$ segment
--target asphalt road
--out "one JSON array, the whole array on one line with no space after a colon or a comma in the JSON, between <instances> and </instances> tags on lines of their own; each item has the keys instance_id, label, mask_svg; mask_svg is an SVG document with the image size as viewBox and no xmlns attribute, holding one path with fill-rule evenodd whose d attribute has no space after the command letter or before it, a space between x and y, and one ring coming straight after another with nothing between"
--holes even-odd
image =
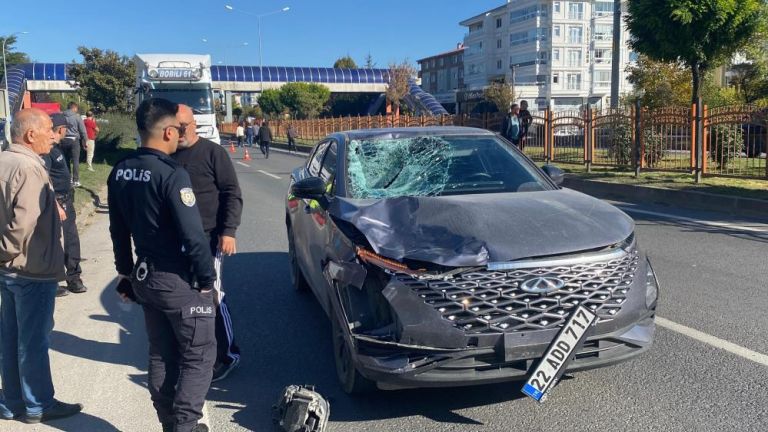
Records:
<instances>
[{"instance_id":1,"label":"asphalt road","mask_svg":"<svg viewBox=\"0 0 768 432\"><path fill-rule=\"evenodd\" d=\"M331 431L568 431L722 431L726 430L761 431L768 430L768 365L759 354L768 354L768 231L759 226L750 230L673 219L634 212L639 240L649 253L662 284L659 316L709 337L705 343L690 336L691 331L658 327L653 349L633 361L603 369L578 373L563 381L542 405L521 396L519 383L450 389L429 389L382 392L359 398L346 396L337 383L331 349L330 324L313 296L294 293L290 288L284 218L284 198L291 170L304 159L275 152L265 161L257 151L251 154L255 159L244 163L240 154L233 155L243 191L245 206L242 224L238 234L238 254L224 261L223 277L244 362L228 379L214 385L209 394L208 412L214 431L271 430L270 408L287 384L313 384L332 400ZM728 341L740 355L721 349ZM702 218L702 214L686 212L687 218ZM759 353L749 361L750 350ZM645 212L659 209L636 208Z\"/></svg>"}]
</instances>

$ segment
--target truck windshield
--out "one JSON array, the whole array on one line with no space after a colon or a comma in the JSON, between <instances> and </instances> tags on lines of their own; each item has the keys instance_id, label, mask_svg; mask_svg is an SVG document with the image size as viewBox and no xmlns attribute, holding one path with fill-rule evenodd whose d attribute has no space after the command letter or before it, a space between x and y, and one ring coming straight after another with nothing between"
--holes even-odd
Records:
<instances>
[{"instance_id":1,"label":"truck windshield","mask_svg":"<svg viewBox=\"0 0 768 432\"><path fill-rule=\"evenodd\" d=\"M347 149L347 179L351 197L359 199L372 198L389 198L407 196L425 196L456 195L484 193L523 192L548 190L553 187L517 151L509 148L507 144L492 136L447 136L431 135L395 139L387 138L380 139L350 140Z\"/></svg>"},{"instance_id":2,"label":"truck windshield","mask_svg":"<svg viewBox=\"0 0 768 432\"><path fill-rule=\"evenodd\" d=\"M212 107L211 94L210 89L204 87L194 88L167 88L158 88L150 89L146 97L150 98L154 97L166 99L176 103L187 105L191 108L194 114L210 114L213 112Z\"/></svg>"}]
</instances>

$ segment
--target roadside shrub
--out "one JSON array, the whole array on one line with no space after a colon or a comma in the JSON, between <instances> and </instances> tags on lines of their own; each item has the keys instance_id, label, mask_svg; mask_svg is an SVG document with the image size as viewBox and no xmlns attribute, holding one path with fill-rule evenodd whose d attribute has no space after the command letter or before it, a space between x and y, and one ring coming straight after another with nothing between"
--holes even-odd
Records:
<instances>
[{"instance_id":1,"label":"roadside shrub","mask_svg":"<svg viewBox=\"0 0 768 432\"><path fill-rule=\"evenodd\" d=\"M97 140L97 154L101 148L106 151L113 151L121 148L135 147L135 141L137 137L137 132L134 115L115 113L109 113L96 117L100 130Z\"/></svg>"},{"instance_id":2,"label":"roadside shrub","mask_svg":"<svg viewBox=\"0 0 768 432\"><path fill-rule=\"evenodd\" d=\"M665 156L665 150L663 146L663 141L653 128L646 128L643 130L644 158L645 166L649 168L657 168L663 160Z\"/></svg>"},{"instance_id":3,"label":"roadside shrub","mask_svg":"<svg viewBox=\"0 0 768 432\"><path fill-rule=\"evenodd\" d=\"M725 168L729 162L739 157L741 153L743 145L742 124L728 124L726 125L718 125L710 127L708 147L710 152L711 160L717 163L720 169Z\"/></svg>"},{"instance_id":4,"label":"roadside shrub","mask_svg":"<svg viewBox=\"0 0 768 432\"><path fill-rule=\"evenodd\" d=\"M623 165L627 166L632 164L632 153L633 147L631 126L628 122L618 120L612 122L609 128L609 134L610 144L608 148L608 156L618 165Z\"/></svg>"}]
</instances>

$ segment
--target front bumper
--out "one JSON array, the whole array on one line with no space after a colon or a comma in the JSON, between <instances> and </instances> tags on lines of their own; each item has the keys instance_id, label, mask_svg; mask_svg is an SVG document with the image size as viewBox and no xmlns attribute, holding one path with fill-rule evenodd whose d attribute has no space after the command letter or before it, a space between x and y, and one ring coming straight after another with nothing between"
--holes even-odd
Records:
<instances>
[{"instance_id":1,"label":"front bumper","mask_svg":"<svg viewBox=\"0 0 768 432\"><path fill-rule=\"evenodd\" d=\"M474 385L520 380L528 376L547 349L549 342L535 343L531 345L520 344L515 333L503 335L495 347L469 349L438 353L413 349L384 350L376 344L357 339L356 368L366 378L377 382L379 388L385 390L420 387L448 387ZM631 359L650 348L655 328L654 318L655 312L649 311L647 315L629 326L609 333L596 334L588 337L582 349L576 353L575 359L567 366L566 373L608 366ZM552 333L546 332L550 341Z\"/></svg>"}]
</instances>

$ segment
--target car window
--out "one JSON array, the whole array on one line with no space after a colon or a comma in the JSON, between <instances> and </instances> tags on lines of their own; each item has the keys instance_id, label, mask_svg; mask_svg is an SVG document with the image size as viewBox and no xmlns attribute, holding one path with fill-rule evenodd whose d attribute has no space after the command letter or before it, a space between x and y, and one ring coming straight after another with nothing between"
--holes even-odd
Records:
<instances>
[{"instance_id":1,"label":"car window","mask_svg":"<svg viewBox=\"0 0 768 432\"><path fill-rule=\"evenodd\" d=\"M523 192L548 190L552 189L551 183L517 151L495 136L481 135L454 136L426 135L403 138L377 138L349 141L347 155L347 179L350 196L354 198L387 198L407 196L430 196L484 193Z\"/></svg>"},{"instance_id":2,"label":"car window","mask_svg":"<svg viewBox=\"0 0 768 432\"><path fill-rule=\"evenodd\" d=\"M326 149L330 142L331 141L323 141L317 145L314 153L307 165L308 172L312 176L318 176L320 169L322 160Z\"/></svg>"},{"instance_id":3,"label":"car window","mask_svg":"<svg viewBox=\"0 0 768 432\"><path fill-rule=\"evenodd\" d=\"M333 177L336 172L337 166L337 145L334 140L328 147L320 170L319 177L323 179L326 183L330 181Z\"/></svg>"}]
</instances>

